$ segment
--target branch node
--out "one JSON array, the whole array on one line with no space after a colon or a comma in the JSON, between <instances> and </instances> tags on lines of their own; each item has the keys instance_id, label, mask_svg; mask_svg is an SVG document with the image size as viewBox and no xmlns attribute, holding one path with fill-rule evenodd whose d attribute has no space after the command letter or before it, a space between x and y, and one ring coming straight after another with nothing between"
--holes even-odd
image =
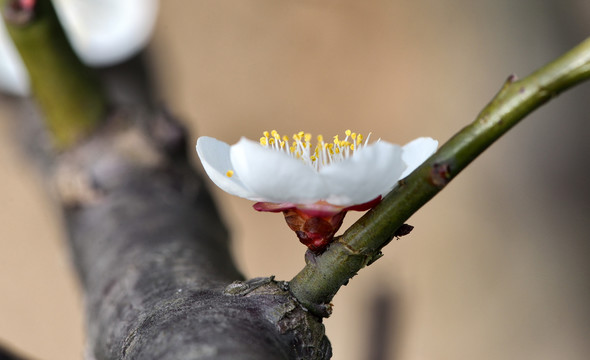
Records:
<instances>
[{"instance_id":1,"label":"branch node","mask_svg":"<svg viewBox=\"0 0 590 360\"><path fill-rule=\"evenodd\" d=\"M255 278L245 281L234 281L223 290L223 295L234 296L245 296L263 286L274 282L274 275L269 277L261 277Z\"/></svg>"},{"instance_id":2,"label":"branch node","mask_svg":"<svg viewBox=\"0 0 590 360\"><path fill-rule=\"evenodd\" d=\"M506 80L505 82L505 86L507 86L519 80L518 76L515 74L510 74Z\"/></svg>"},{"instance_id":3,"label":"branch node","mask_svg":"<svg viewBox=\"0 0 590 360\"><path fill-rule=\"evenodd\" d=\"M382 251L378 251L375 255L370 258L369 259L366 265L367 266L369 266L382 257L383 257L383 255Z\"/></svg>"},{"instance_id":4,"label":"branch node","mask_svg":"<svg viewBox=\"0 0 590 360\"><path fill-rule=\"evenodd\" d=\"M449 163L441 162L443 163L435 163L433 164L429 174L429 179L430 183L440 189L444 188L448 184L452 178L451 173L451 167Z\"/></svg>"}]
</instances>

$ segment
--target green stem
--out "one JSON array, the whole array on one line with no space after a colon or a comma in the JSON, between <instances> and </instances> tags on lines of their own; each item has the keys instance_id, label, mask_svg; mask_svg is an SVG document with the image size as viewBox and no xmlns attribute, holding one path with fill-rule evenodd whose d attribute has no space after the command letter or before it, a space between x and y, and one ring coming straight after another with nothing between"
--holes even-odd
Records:
<instances>
[{"instance_id":1,"label":"green stem","mask_svg":"<svg viewBox=\"0 0 590 360\"><path fill-rule=\"evenodd\" d=\"M581 82L590 78L590 37L572 50L522 80L517 80L515 76L510 76L499 92L477 117L475 121L460 131L442 146L437 152L405 179L376 206L354 224L320 256L310 259L302 270L290 281L290 288L294 296L307 308L320 316L328 316L330 311L329 303L339 289L362 268L381 256L380 250L391 241L397 229L413 214L440 191L447 184L488 147L527 115L563 91Z\"/></svg>"},{"instance_id":2,"label":"green stem","mask_svg":"<svg viewBox=\"0 0 590 360\"><path fill-rule=\"evenodd\" d=\"M2 7L5 14L6 26L21 56L29 74L33 94L40 106L57 148L63 149L72 145L98 125L105 115L107 106L104 94L98 80L89 68L82 63L72 49L59 22L50 0L38 0L33 10L32 17L23 23L14 23L15 10L8 9L13 1L4 1Z\"/></svg>"}]
</instances>

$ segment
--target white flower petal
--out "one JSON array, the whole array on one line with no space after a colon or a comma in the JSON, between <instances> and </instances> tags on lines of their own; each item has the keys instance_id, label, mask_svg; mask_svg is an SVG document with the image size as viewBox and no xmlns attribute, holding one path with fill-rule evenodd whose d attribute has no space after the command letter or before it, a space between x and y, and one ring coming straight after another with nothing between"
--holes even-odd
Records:
<instances>
[{"instance_id":1,"label":"white flower petal","mask_svg":"<svg viewBox=\"0 0 590 360\"><path fill-rule=\"evenodd\" d=\"M259 200L257 196L245 187L241 181L239 176L232 166L230 158L230 146L222 141L209 137L200 137L197 142L196 149L199 157L207 174L215 184L223 190L233 195L253 200ZM230 177L226 175L229 170L234 170L234 175Z\"/></svg>"},{"instance_id":2,"label":"white flower petal","mask_svg":"<svg viewBox=\"0 0 590 360\"><path fill-rule=\"evenodd\" d=\"M429 138L416 139L403 147L383 141L359 148L343 159L321 164L317 172L311 159L302 160L289 153L286 148L279 150L270 146L263 146L256 142L243 138L236 144L231 146L211 138L202 137L197 144L197 150L206 170L214 182L226 191L239 196L266 203L293 206L303 210L309 204L319 205L326 204L332 207L348 208L367 203L389 192L397 183L400 178L410 172L437 150L438 142ZM225 175L228 170L234 170L234 175L231 179ZM339 151L348 151L347 146L338 143L334 143L341 147ZM275 207L266 206L262 211L274 211ZM307 149L310 145L308 138L303 146ZM264 138L268 141L270 135L266 134ZM310 206L308 210L318 210ZM271 135L278 139L279 135Z\"/></svg>"},{"instance_id":3,"label":"white flower petal","mask_svg":"<svg viewBox=\"0 0 590 360\"><path fill-rule=\"evenodd\" d=\"M231 162L246 187L264 199L263 201L280 203L287 202L296 202L301 203L312 202L325 197L328 193L328 189L325 185L316 171L305 163L286 154L262 146L256 142L243 138L239 142L231 147Z\"/></svg>"},{"instance_id":4,"label":"white flower petal","mask_svg":"<svg viewBox=\"0 0 590 360\"><path fill-rule=\"evenodd\" d=\"M30 92L30 88L28 74L19 54L8 34L1 16L0 17L0 90L1 90L14 95L27 96Z\"/></svg>"},{"instance_id":5,"label":"white flower petal","mask_svg":"<svg viewBox=\"0 0 590 360\"><path fill-rule=\"evenodd\" d=\"M434 153L437 149L438 145L438 141L428 137L422 137L414 140L403 146L403 153L402 158L407 166L401 177L402 178L406 177Z\"/></svg>"},{"instance_id":6,"label":"white flower petal","mask_svg":"<svg viewBox=\"0 0 590 360\"><path fill-rule=\"evenodd\" d=\"M132 56L145 46L149 39L155 24L159 0L53 0L57 12L75 51L86 64L96 66L106 66L122 61Z\"/></svg>"},{"instance_id":7,"label":"white flower petal","mask_svg":"<svg viewBox=\"0 0 590 360\"><path fill-rule=\"evenodd\" d=\"M406 166L402 159L402 147L383 141L379 141L356 151L353 155L343 161L331 164L321 169L320 174L329 187L330 196L324 200L331 204L345 206L364 203L388 192L393 188Z\"/></svg>"}]
</instances>

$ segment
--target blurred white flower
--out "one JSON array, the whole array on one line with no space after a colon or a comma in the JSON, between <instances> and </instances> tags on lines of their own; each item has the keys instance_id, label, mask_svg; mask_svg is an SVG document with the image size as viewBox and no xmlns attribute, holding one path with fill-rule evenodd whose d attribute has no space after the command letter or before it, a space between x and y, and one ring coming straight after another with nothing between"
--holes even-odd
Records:
<instances>
[{"instance_id":1,"label":"blurred white flower","mask_svg":"<svg viewBox=\"0 0 590 360\"><path fill-rule=\"evenodd\" d=\"M159 3L158 0L53 0L56 11L71 43L75 51L86 64L96 66L102 66L111 65L122 61L134 55L147 44L155 25Z\"/></svg>"},{"instance_id":2,"label":"blurred white flower","mask_svg":"<svg viewBox=\"0 0 590 360\"><path fill-rule=\"evenodd\" d=\"M430 138L419 138L402 147L383 141L370 143L360 135L347 130L344 140L334 137L333 141L325 142L322 136L318 136L316 147L311 146L311 135L300 132L290 139L279 135L276 131L266 132L258 143L244 138L232 146L210 137L200 137L197 142L196 149L205 170L214 183L228 193L258 202L253 207L260 211L283 212L289 225L303 242L314 251L321 251L330 241L340 225L347 210L366 210L376 205L384 195L393 189L399 179L406 176L437 150L438 142Z\"/></svg>"},{"instance_id":3,"label":"blurred white flower","mask_svg":"<svg viewBox=\"0 0 590 360\"><path fill-rule=\"evenodd\" d=\"M27 72L18 52L11 40L6 30L2 17L0 15L0 91L6 92L13 95L26 96L29 92L29 80Z\"/></svg>"},{"instance_id":4,"label":"blurred white flower","mask_svg":"<svg viewBox=\"0 0 590 360\"><path fill-rule=\"evenodd\" d=\"M146 45L150 38L155 25L159 4L159 0L52 0L56 10L67 36L75 51L83 62L91 66L106 66L121 62L134 55ZM4 23L0 19L0 89L16 95L25 95L29 93L29 79L22 61L4 28Z\"/></svg>"}]
</instances>

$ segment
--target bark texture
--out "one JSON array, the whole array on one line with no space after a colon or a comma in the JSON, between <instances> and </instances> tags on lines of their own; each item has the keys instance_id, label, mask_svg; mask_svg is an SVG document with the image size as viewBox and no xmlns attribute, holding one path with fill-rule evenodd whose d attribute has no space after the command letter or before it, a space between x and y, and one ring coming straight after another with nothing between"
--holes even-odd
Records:
<instances>
[{"instance_id":1,"label":"bark texture","mask_svg":"<svg viewBox=\"0 0 590 360\"><path fill-rule=\"evenodd\" d=\"M87 359L108 359L327 359L331 357L331 348L320 319L305 311L291 295L285 282L277 282L271 277L245 281L230 256L228 234L203 179L190 164L187 154L186 132L179 122L163 110L158 112L144 86L144 73L130 74L128 63L115 68L103 70L101 77L110 91L112 103L118 104L97 131L68 150L53 154L47 134L34 124L40 117L29 100L14 99L15 114L26 137L27 152L37 160L63 212L73 261L83 287L87 316Z\"/></svg>"},{"instance_id":2,"label":"bark texture","mask_svg":"<svg viewBox=\"0 0 590 360\"><path fill-rule=\"evenodd\" d=\"M153 115L130 110L115 112L100 131L72 150L59 156L53 176L58 195L63 206L73 257L85 291L88 319L88 336L91 352L96 359L322 359L330 358L330 348L320 321L303 310L291 297L285 284L271 279L256 279L246 283L231 259L228 249L228 235L202 179L189 165L184 151L186 143L183 129L166 114Z\"/></svg>"}]
</instances>

